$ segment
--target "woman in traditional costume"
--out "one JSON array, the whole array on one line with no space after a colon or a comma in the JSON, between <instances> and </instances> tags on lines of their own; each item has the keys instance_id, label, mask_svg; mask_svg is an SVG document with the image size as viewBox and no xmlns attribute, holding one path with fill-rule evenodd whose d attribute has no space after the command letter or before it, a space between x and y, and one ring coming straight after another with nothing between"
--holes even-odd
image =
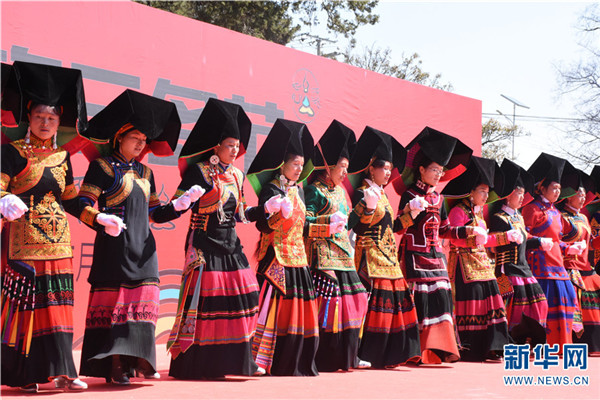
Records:
<instances>
[{"instance_id":1,"label":"woman in traditional costume","mask_svg":"<svg viewBox=\"0 0 600 400\"><path fill-rule=\"evenodd\" d=\"M357 149L350 163L349 179L355 189L353 196L353 209L349 219L349 226L356 234L355 257L355 266L362 281L370 294L363 332L358 355L360 359L370 362L374 368L394 367L407 362L419 363L420 351L417 317L412 296L403 275L398 261L396 244L393 231L393 212L383 188L395 177L399 176L398 170L404 167L406 151L391 135L366 126L357 144Z\"/></svg>"},{"instance_id":2,"label":"woman in traditional costume","mask_svg":"<svg viewBox=\"0 0 600 400\"><path fill-rule=\"evenodd\" d=\"M563 235L562 240L568 245L563 248L564 264L575 290L581 314L581 322L583 326L583 332L573 335L573 343L588 343L588 354L600 354L600 277L594 270L589 261L589 254L592 245L591 228L587 217L581 212L584 206L595 197L593 180L582 171L578 171L581 178L581 184L575 194L561 202L562 213Z\"/></svg>"},{"instance_id":3,"label":"woman in traditional costume","mask_svg":"<svg viewBox=\"0 0 600 400\"><path fill-rule=\"evenodd\" d=\"M522 243L524 238L518 229L487 235L487 227L483 215L483 209L490 197L495 200L499 197L494 193L490 196L490 190L502 190L503 178L501 170L495 161L479 157L472 156L466 171L447 185L441 193L447 197L460 198L459 202L450 210L448 217L450 225L469 227L482 232L481 236L473 235L466 238L451 238L450 243L450 250L448 266L448 272L453 285L455 297L454 307L456 324L461 346L460 352L462 361L483 361L487 359L496 360L502 357L504 345L509 343L506 312L496 279L495 271L486 252L486 247L493 247L505 245L509 243Z\"/></svg>"},{"instance_id":4,"label":"woman in traditional costume","mask_svg":"<svg viewBox=\"0 0 600 400\"><path fill-rule=\"evenodd\" d=\"M161 376L156 372L155 329L159 311L159 280L156 244L149 224L167 222L176 218L191 205L191 196L161 205L157 194L152 170L138 161L148 151L164 156L172 154L181 126L174 103L126 89L91 120L89 129L83 134L96 143L110 155L93 159L84 178L79 194L79 203L82 210L80 220L96 230L106 214L119 220L115 234L98 231L94 243L93 259L88 280L91 285L81 359L81 375L104 377L109 384L130 385L129 378L138 374L148 379L157 379ZM85 151L89 158L93 158L94 148ZM93 208L98 202L98 209Z\"/></svg>"},{"instance_id":5,"label":"woman in traditional costume","mask_svg":"<svg viewBox=\"0 0 600 400\"><path fill-rule=\"evenodd\" d=\"M237 222L248 222L254 209L246 209L242 187L245 174L232 164L247 150L251 132L251 122L240 105L210 98L180 153L180 167L182 179L175 196L183 195L191 186L200 185L205 193L193 207L185 247L186 253L176 318L167 346L172 356L169 375L179 379L209 379L222 378L226 375L263 375L265 371L257 367L252 355L252 338L255 332L258 307L258 285L254 271L250 267L235 229Z\"/></svg>"},{"instance_id":6,"label":"woman in traditional costume","mask_svg":"<svg viewBox=\"0 0 600 400\"><path fill-rule=\"evenodd\" d=\"M356 139L353 131L338 121L334 120L320 139L314 150L315 155L314 163L315 169L308 179L312 183L305 187L306 219L309 224L305 232L306 249L313 276L319 310L319 346L316 357L317 368L321 372L329 372L341 369L347 371L351 368L371 366L367 361L360 362L357 357L360 331L367 309L367 293L358 276L354 266L353 250L350 243L346 226L350 210L347 203L346 194L341 185L346 177L350 158L356 146Z\"/></svg>"},{"instance_id":7,"label":"woman in traditional costume","mask_svg":"<svg viewBox=\"0 0 600 400\"><path fill-rule=\"evenodd\" d=\"M408 161L401 178L394 182L395 189L401 196L398 215L394 224L395 232L401 233L400 251L403 267L414 297L418 318L421 348L421 361L426 364L457 361L459 356L453 316L453 304L450 280L448 276L446 257L442 249L442 238L464 238L473 233L473 227L454 227L449 224L443 198L436 190L436 186L443 179L447 180L457 176L465 170L472 152L469 148L457 139L442 132L426 127L408 146Z\"/></svg>"},{"instance_id":8,"label":"woman in traditional costume","mask_svg":"<svg viewBox=\"0 0 600 400\"><path fill-rule=\"evenodd\" d=\"M553 245L548 248L528 249L527 256L527 261L544 292L548 303L548 311L546 328L547 340L549 345L572 343L572 332L580 330L581 326L573 325L573 318L578 306L576 294L568 273L565 268L561 249L567 246L561 239L563 230L561 215L554 205L561 193L561 187L569 187L573 188L577 185L578 177L575 169L566 160L547 154L543 152L531 166L528 171L534 178L537 188L537 196L533 201L523 207L522 213L527 230L531 235L551 239ZM562 346L559 346L559 352L562 353Z\"/></svg>"},{"instance_id":9,"label":"woman in traditional costume","mask_svg":"<svg viewBox=\"0 0 600 400\"><path fill-rule=\"evenodd\" d=\"M527 232L522 215L519 211L523 204L526 194L530 199L533 192L533 177L524 169L508 159L504 159L501 166L504 178L503 193L499 194L504 200L500 210L491 216L489 227L492 234L514 230L518 230L525 240L519 242L512 242L495 247L495 275L500 284L505 278L509 285L502 294L504 299L509 332L514 341L520 344L520 337L528 337L535 338L537 342L545 343L545 329L548 310L548 304L544 293L540 285L532 273L526 258L526 248L552 247L552 239L535 237ZM528 326L534 322L527 322L526 317L534 321L538 326ZM537 332L541 332L540 337L536 337ZM522 325L516 331L512 330ZM501 292L504 290L501 284Z\"/></svg>"},{"instance_id":10,"label":"woman in traditional costume","mask_svg":"<svg viewBox=\"0 0 600 400\"><path fill-rule=\"evenodd\" d=\"M74 184L69 152L77 152L68 140L87 127L87 119L81 71L77 70L23 62L14 62L11 80L3 90L2 105L3 111L12 112L17 123L21 118L20 110L27 110L29 125L25 137L1 146L1 190L0 211L7 222L2 229L2 384L17 387L29 392L37 392L39 384L54 380L57 387L79 390L88 388L86 384L78 379L72 355L73 337L73 282L71 236L65 211L77 215L77 190ZM11 110L5 107L11 103L18 108ZM58 144L70 145L68 151Z\"/></svg>"},{"instance_id":11,"label":"woman in traditional costume","mask_svg":"<svg viewBox=\"0 0 600 400\"><path fill-rule=\"evenodd\" d=\"M304 124L282 119L277 119L263 145L248 170L248 178L258 196L258 203L265 209L256 222L261 234L257 251L258 267L258 278L261 285L260 306L257 329L253 342L253 352L257 364L269 374L283 376L318 376L315 360L319 342L318 312L313 281L308 264L303 238L306 211L303 191L299 184L310 174L314 143L310 133Z\"/></svg>"}]
</instances>

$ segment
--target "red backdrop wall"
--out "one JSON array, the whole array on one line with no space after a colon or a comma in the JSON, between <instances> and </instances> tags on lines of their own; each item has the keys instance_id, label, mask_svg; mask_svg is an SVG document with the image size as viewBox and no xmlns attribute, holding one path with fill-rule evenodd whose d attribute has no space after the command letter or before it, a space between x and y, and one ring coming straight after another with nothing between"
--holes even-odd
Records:
<instances>
[{"instance_id":1,"label":"red backdrop wall","mask_svg":"<svg viewBox=\"0 0 600 400\"><path fill-rule=\"evenodd\" d=\"M50 64L81 69L83 73L88 112L90 118L125 89L130 88L175 102L183 124L181 147L209 96L241 104L252 120L254 136L246 156L237 161L237 166L246 169L276 118L297 120L307 124L316 141L334 118L354 129L358 137L366 125L393 134L404 146L427 125L458 137L480 154L481 141L481 101L396 79L295 50L132 2L19 2L1 1L1 61L11 63L17 60ZM161 312L157 328L157 340L164 342L174 320L183 256L183 244L189 217L185 215L176 222L152 226L158 245L161 282ZM70 218L74 251L75 305L75 346L81 346L89 286L87 279L92 252L93 232L75 219ZM161 199L166 202L174 192L179 181L176 156L160 159L150 156L144 161L153 168ZM238 231L250 262L258 237L253 225L239 225ZM81 181L89 163L79 154L73 157L76 180ZM255 204L256 198L247 182L244 186L248 204ZM389 187L388 192L393 206L397 206L398 198Z\"/></svg>"}]
</instances>

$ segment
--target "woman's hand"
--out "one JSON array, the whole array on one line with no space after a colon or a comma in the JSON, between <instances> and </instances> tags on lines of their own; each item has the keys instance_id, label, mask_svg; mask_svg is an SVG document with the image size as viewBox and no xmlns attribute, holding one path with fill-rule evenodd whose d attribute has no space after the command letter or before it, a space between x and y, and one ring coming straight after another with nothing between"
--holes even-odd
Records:
<instances>
[{"instance_id":1,"label":"woman's hand","mask_svg":"<svg viewBox=\"0 0 600 400\"><path fill-rule=\"evenodd\" d=\"M514 242L520 245L523 241L523 236L521 232L519 230L515 229L510 229L512 230L507 231L507 237L510 242Z\"/></svg>"},{"instance_id":2,"label":"woman's hand","mask_svg":"<svg viewBox=\"0 0 600 400\"><path fill-rule=\"evenodd\" d=\"M335 223L344 222L346 225L348 218L344 213L340 211L337 211L330 216L330 221L331 223Z\"/></svg>"},{"instance_id":3,"label":"woman's hand","mask_svg":"<svg viewBox=\"0 0 600 400\"><path fill-rule=\"evenodd\" d=\"M579 242L575 242L568 247L566 253L569 255L581 255L585 249L587 247L585 242L583 241L577 241Z\"/></svg>"},{"instance_id":4,"label":"woman's hand","mask_svg":"<svg viewBox=\"0 0 600 400\"><path fill-rule=\"evenodd\" d=\"M547 252L551 250L553 246L553 240L550 238L541 237L540 239L539 237L540 243L540 245L543 251Z\"/></svg>"},{"instance_id":5,"label":"woman's hand","mask_svg":"<svg viewBox=\"0 0 600 400\"><path fill-rule=\"evenodd\" d=\"M286 219L290 218L293 210L293 205L291 200L287 196L282 200L281 205L281 213L283 218Z\"/></svg>"},{"instance_id":6,"label":"woman's hand","mask_svg":"<svg viewBox=\"0 0 600 400\"><path fill-rule=\"evenodd\" d=\"M191 202L193 203L197 201L205 194L206 190L200 186L198 185L193 185L193 186L185 192L188 194Z\"/></svg>"},{"instance_id":7,"label":"woman's hand","mask_svg":"<svg viewBox=\"0 0 600 400\"><path fill-rule=\"evenodd\" d=\"M282 199L280 195L275 195L270 198L264 203L264 207L265 211L269 214L273 214L279 212L281 209L281 204L283 199Z\"/></svg>"},{"instance_id":8,"label":"woman's hand","mask_svg":"<svg viewBox=\"0 0 600 400\"><path fill-rule=\"evenodd\" d=\"M121 218L113 215L103 213L99 213L96 217L96 221L100 224L104 226L105 232L109 235L115 237L119 236L123 229L126 229L126 226Z\"/></svg>"},{"instance_id":9,"label":"woman's hand","mask_svg":"<svg viewBox=\"0 0 600 400\"><path fill-rule=\"evenodd\" d=\"M12 194L8 194L0 199L0 213L5 216L8 221L13 221L19 218L25 214L28 210L28 208L24 202L17 196Z\"/></svg>"},{"instance_id":10,"label":"woman's hand","mask_svg":"<svg viewBox=\"0 0 600 400\"><path fill-rule=\"evenodd\" d=\"M367 209L372 210L376 208L381 195L379 192L374 189L369 187L370 188L365 189L364 192L364 199Z\"/></svg>"},{"instance_id":11,"label":"woman's hand","mask_svg":"<svg viewBox=\"0 0 600 400\"><path fill-rule=\"evenodd\" d=\"M190 196L189 191L186 191L183 195L176 199L172 200L172 202L174 209L178 212L186 210L191 206L192 202Z\"/></svg>"},{"instance_id":12,"label":"woman's hand","mask_svg":"<svg viewBox=\"0 0 600 400\"><path fill-rule=\"evenodd\" d=\"M474 226L476 227L473 227L473 233L476 237L476 245L481 246L485 245L486 244L488 239L487 235L487 231L483 228L478 226Z\"/></svg>"}]
</instances>

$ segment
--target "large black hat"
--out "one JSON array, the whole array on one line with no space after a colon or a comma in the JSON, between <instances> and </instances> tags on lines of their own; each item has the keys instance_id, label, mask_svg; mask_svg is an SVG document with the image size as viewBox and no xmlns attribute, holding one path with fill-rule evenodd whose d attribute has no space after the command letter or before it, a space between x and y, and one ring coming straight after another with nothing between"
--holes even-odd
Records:
<instances>
[{"instance_id":1,"label":"large black hat","mask_svg":"<svg viewBox=\"0 0 600 400\"><path fill-rule=\"evenodd\" d=\"M321 137L314 149L314 154L313 165L317 170L336 165L339 159L343 157L349 160L353 154L356 146L356 137L354 131L349 128L337 120L333 120L325 132Z\"/></svg>"},{"instance_id":2,"label":"large black hat","mask_svg":"<svg viewBox=\"0 0 600 400\"><path fill-rule=\"evenodd\" d=\"M299 182L305 180L312 171L313 167L312 159L313 155L314 141L308 128L305 124L280 118L276 120L267 137L254 159L247 172L247 178L257 195L261 192L262 186L272 180L276 172L284 162L286 154L294 154L304 156L304 168L299 178Z\"/></svg>"},{"instance_id":3,"label":"large black hat","mask_svg":"<svg viewBox=\"0 0 600 400\"><path fill-rule=\"evenodd\" d=\"M393 164L392 174L388 183L398 178L406 160L406 150L395 138L388 134L368 126L366 126L357 143L355 152L350 161L348 172L348 180L353 188L360 186L362 179L361 172L365 171L371 164L373 160L378 159L390 162Z\"/></svg>"},{"instance_id":4,"label":"large black hat","mask_svg":"<svg viewBox=\"0 0 600 400\"><path fill-rule=\"evenodd\" d=\"M567 160L545 153L541 153L527 171L533 176L537 188L543 182L558 182L562 185L561 198L570 196L574 194L579 186L580 178L575 168Z\"/></svg>"},{"instance_id":5,"label":"large black hat","mask_svg":"<svg viewBox=\"0 0 600 400\"><path fill-rule=\"evenodd\" d=\"M590 176L594 182L595 186L595 191L597 196L600 197L600 165L595 165L592 170Z\"/></svg>"},{"instance_id":6,"label":"large black hat","mask_svg":"<svg viewBox=\"0 0 600 400\"><path fill-rule=\"evenodd\" d=\"M575 192L581 187L585 190L586 198L584 205L584 207L595 199L596 195L596 184L593 178L580 169L575 169L578 176L578 182L575 188ZM561 187L561 193L560 198L564 199L571 194L571 189Z\"/></svg>"},{"instance_id":7,"label":"large black hat","mask_svg":"<svg viewBox=\"0 0 600 400\"><path fill-rule=\"evenodd\" d=\"M314 148L314 158L312 161L314 169L308 179L308 183L313 180L317 172L336 165L341 157L350 160L356 147L356 138L353 130L334 119Z\"/></svg>"},{"instance_id":8,"label":"large black hat","mask_svg":"<svg viewBox=\"0 0 600 400\"><path fill-rule=\"evenodd\" d=\"M89 127L82 135L97 144L105 148L99 152L113 151L110 145L111 140L119 131L130 130L137 130L146 135L148 144L141 157L150 150L155 156L171 156L176 147L180 132L181 124L175 104L169 101L164 100L135 91L127 89L111 102L90 120ZM84 151L87 157L91 157Z\"/></svg>"},{"instance_id":9,"label":"large black hat","mask_svg":"<svg viewBox=\"0 0 600 400\"><path fill-rule=\"evenodd\" d=\"M467 196L473 188L481 184L489 185L490 189L490 194L486 203L490 203L498 199L498 192L502 193L504 181L502 171L495 160L475 156L471 156L469 164L465 172L448 183L441 193L450 198L458 198Z\"/></svg>"},{"instance_id":10,"label":"large black hat","mask_svg":"<svg viewBox=\"0 0 600 400\"><path fill-rule=\"evenodd\" d=\"M1 63L1 118L2 126L13 127L18 126L21 113L21 97L18 91L18 86L15 75L14 70L12 65L5 63ZM5 88L9 88L5 97Z\"/></svg>"},{"instance_id":11,"label":"large black hat","mask_svg":"<svg viewBox=\"0 0 600 400\"><path fill-rule=\"evenodd\" d=\"M516 187L520 187L524 188L525 193L533 197L534 191L534 178L522 167L510 160L505 158L502 163L500 168L501 168L504 178L504 183L502 191L495 190L502 199L510 195L514 191Z\"/></svg>"},{"instance_id":12,"label":"large black hat","mask_svg":"<svg viewBox=\"0 0 600 400\"><path fill-rule=\"evenodd\" d=\"M242 107L236 104L214 98L210 98L207 102L195 125L189 135L183 147L179 156L179 166L182 173L189 164L193 164L207 159L213 154L212 150L223 140L230 137L240 140L240 148L237 157L242 156L246 152L251 135L252 124Z\"/></svg>"},{"instance_id":13,"label":"large black hat","mask_svg":"<svg viewBox=\"0 0 600 400\"><path fill-rule=\"evenodd\" d=\"M26 121L26 116L29 106L33 103L59 107L61 111L60 126L76 128L79 133L87 129L87 114L81 70L26 62L15 61L12 66L12 74L9 73L7 82L3 82L2 109L11 111L14 115L16 124L22 121ZM8 70L6 66L2 66L2 75Z\"/></svg>"},{"instance_id":14,"label":"large black hat","mask_svg":"<svg viewBox=\"0 0 600 400\"><path fill-rule=\"evenodd\" d=\"M394 185L396 192L400 194L404 192L410 185L414 183L416 170L421 161L425 158L437 163L445 168L445 175L441 177L440 182L448 181L455 178L465 171L472 153L472 150L458 139L447 134L429 127L425 127L406 147L408 152L406 164L402 175L402 179L396 181Z\"/></svg>"}]
</instances>

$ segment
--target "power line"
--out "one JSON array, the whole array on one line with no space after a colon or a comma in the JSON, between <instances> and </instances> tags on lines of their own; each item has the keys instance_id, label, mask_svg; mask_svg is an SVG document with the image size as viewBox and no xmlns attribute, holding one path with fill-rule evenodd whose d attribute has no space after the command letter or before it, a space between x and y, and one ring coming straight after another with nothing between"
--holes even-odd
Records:
<instances>
[{"instance_id":1,"label":"power line","mask_svg":"<svg viewBox=\"0 0 600 400\"><path fill-rule=\"evenodd\" d=\"M538 121L555 122L583 122L587 120L580 118L557 117L547 116L520 115L514 115L521 119ZM500 116L496 113L482 113L482 117L497 117Z\"/></svg>"}]
</instances>

